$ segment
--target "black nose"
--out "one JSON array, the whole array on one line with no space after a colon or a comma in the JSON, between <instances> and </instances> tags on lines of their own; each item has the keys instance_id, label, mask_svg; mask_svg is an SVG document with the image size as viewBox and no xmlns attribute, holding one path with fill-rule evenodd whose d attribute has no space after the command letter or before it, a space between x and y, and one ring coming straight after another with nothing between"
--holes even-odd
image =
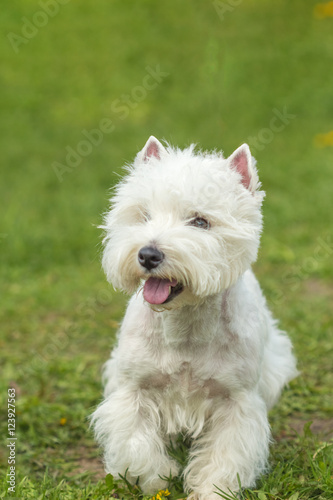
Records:
<instances>
[{"instance_id":1,"label":"black nose","mask_svg":"<svg viewBox=\"0 0 333 500\"><path fill-rule=\"evenodd\" d=\"M138 253L138 260L140 264L148 270L150 270L157 267L164 259L164 254L156 248L151 246L147 246L142 248L141 248L139 252Z\"/></svg>"}]
</instances>

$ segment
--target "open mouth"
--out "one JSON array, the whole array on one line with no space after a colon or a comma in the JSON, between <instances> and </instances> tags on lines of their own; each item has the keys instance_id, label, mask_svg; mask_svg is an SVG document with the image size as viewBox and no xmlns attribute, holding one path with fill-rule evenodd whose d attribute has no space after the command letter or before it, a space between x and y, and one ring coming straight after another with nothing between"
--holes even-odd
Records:
<instances>
[{"instance_id":1,"label":"open mouth","mask_svg":"<svg viewBox=\"0 0 333 500\"><path fill-rule=\"evenodd\" d=\"M175 280L171 280L158 278L154 277L150 277L144 284L143 293L144 298L148 303L153 304L164 304L169 302L179 295L183 290L183 285Z\"/></svg>"}]
</instances>

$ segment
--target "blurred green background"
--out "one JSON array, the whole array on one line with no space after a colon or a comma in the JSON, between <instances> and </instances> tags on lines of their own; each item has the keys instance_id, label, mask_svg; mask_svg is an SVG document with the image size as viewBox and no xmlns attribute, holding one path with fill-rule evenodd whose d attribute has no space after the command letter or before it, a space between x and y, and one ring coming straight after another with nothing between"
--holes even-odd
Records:
<instances>
[{"instance_id":1,"label":"blurred green background","mask_svg":"<svg viewBox=\"0 0 333 500\"><path fill-rule=\"evenodd\" d=\"M100 268L101 234L97 226L108 205L109 189L117 180L123 164L132 160L151 134L184 148L194 141L203 149L222 149L227 156L244 141L249 143L258 162L259 173L267 196L264 206L265 225L259 259L255 269L274 312L293 339L303 375L294 383L271 418L276 440L291 432L283 428L291 424L299 430L308 419L317 423L319 435L333 429L332 376L332 276L333 232L332 224L333 100L333 8L327 4L300 0L273 2L267 0L227 1L171 0L167 2L104 0L94 3L87 0L14 0L2 10L0 23L2 33L0 78L1 208L0 232L1 298L1 397L6 407L7 386L17 389L17 481L28 475L34 498L47 468L54 488L63 477L72 488L86 483L90 471L99 471L93 482L103 475L96 448L85 420L101 397L100 370L110 350L127 299L107 285ZM1 456L4 466L7 462L7 450ZM3 435L8 431L4 422Z\"/></svg>"}]
</instances>

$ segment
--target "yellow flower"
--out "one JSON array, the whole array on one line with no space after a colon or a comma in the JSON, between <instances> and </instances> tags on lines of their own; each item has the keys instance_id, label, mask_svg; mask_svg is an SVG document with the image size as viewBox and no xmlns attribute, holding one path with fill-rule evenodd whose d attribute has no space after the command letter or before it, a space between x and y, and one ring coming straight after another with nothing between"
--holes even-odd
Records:
<instances>
[{"instance_id":1,"label":"yellow flower","mask_svg":"<svg viewBox=\"0 0 333 500\"><path fill-rule=\"evenodd\" d=\"M314 8L314 16L319 19L323 19L329 17L333 17L333 1L329 1L331 2L322 3L318 3Z\"/></svg>"},{"instance_id":2,"label":"yellow flower","mask_svg":"<svg viewBox=\"0 0 333 500\"><path fill-rule=\"evenodd\" d=\"M164 490L159 490L159 491L156 495L156 496L151 497L151 500L161 500L165 497L170 495L170 493L168 489Z\"/></svg>"},{"instance_id":3,"label":"yellow flower","mask_svg":"<svg viewBox=\"0 0 333 500\"><path fill-rule=\"evenodd\" d=\"M63 417L63 418L60 419L60 425L63 426L66 424L67 420L67 419Z\"/></svg>"},{"instance_id":4,"label":"yellow flower","mask_svg":"<svg viewBox=\"0 0 333 500\"><path fill-rule=\"evenodd\" d=\"M333 146L333 130L326 133L321 134L317 134L314 138L314 142L316 147L323 148L331 146Z\"/></svg>"}]
</instances>

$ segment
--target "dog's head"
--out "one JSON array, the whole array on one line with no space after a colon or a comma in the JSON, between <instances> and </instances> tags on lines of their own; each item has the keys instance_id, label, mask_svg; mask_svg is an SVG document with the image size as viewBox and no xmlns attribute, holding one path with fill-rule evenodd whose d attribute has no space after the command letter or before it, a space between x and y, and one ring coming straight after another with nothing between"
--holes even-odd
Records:
<instances>
[{"instance_id":1,"label":"dog's head","mask_svg":"<svg viewBox=\"0 0 333 500\"><path fill-rule=\"evenodd\" d=\"M254 160L247 145L242 145L227 160L219 153L194 152L194 145L183 151L169 146L165 148L156 138L150 137L143 150L139 153L124 180L117 186L110 211L106 216L104 228L106 232L103 265L108 279L115 287L131 293L143 282L143 297L153 308L168 309L198 302L202 299L230 287L256 259L262 225L261 205L265 193L261 191Z\"/></svg>"}]
</instances>

